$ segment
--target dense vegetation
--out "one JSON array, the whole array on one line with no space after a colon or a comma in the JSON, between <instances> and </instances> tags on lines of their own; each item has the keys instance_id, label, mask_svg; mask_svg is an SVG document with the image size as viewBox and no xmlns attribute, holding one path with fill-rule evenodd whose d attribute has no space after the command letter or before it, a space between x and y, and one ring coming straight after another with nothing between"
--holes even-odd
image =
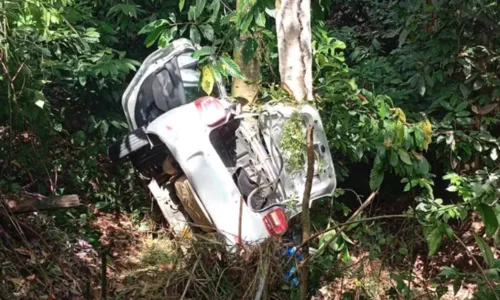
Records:
<instances>
[{"instance_id":1,"label":"dense vegetation","mask_svg":"<svg viewBox=\"0 0 500 300\"><path fill-rule=\"evenodd\" d=\"M355 0L320 0L313 3L313 36L315 104L321 111L340 181L338 191L328 216L320 213L313 217L318 226L333 228L358 205L350 190L366 195L378 189L381 201L366 217L404 214L410 221L385 219L356 223L343 232L330 231L321 236L318 245L322 251L315 257L311 270L314 288L339 276L338 266L349 262L353 253L368 250L370 258L400 266L390 276L395 285L385 293L394 297L410 297L418 292L413 287L414 262L422 255L430 259L446 246L457 245L474 263L463 268L446 259L440 276L423 274L436 288L423 288L429 297L441 297L449 287L457 293L462 283L472 282L478 286L475 296L481 299L500 299L500 261L494 249L499 240L500 152L500 57L499 53L500 9L497 1L474 0L397 1ZM201 57L216 53L216 62L204 61L203 88L210 88L211 77L242 77L240 69L231 57L234 49L241 49L244 64L256 57L262 60L259 101L286 100L287 96L277 85L278 56L273 14L274 0L244 0L236 11L236 1L83 0L0 0L1 13L0 44L0 99L0 189L3 197L16 194L79 194L89 206L87 211L54 212L55 223L66 231L76 231L95 247L99 245L100 231L89 226L95 209L130 214L137 223L150 210L139 179L132 168L112 169L106 157L106 147L128 130L121 111L121 94L140 62L156 47L165 47L173 38L186 37L203 46L196 54ZM357 285L365 297L372 298L374 291L369 282L359 279ZM478 216L484 225L478 232L463 226ZM463 232L473 232L468 240Z\"/></svg>"}]
</instances>

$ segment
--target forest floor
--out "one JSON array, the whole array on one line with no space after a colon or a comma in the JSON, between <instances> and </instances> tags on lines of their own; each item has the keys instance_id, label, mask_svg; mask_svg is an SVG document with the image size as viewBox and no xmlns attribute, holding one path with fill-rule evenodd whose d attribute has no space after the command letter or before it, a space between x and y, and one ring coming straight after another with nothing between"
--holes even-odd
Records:
<instances>
[{"instance_id":1,"label":"forest floor","mask_svg":"<svg viewBox=\"0 0 500 300\"><path fill-rule=\"evenodd\" d=\"M266 287L268 299L290 299L289 284L282 279L290 267L286 260L275 255L279 242L267 242L261 247L247 248L240 256L228 253L222 244L209 236L199 236L195 239L189 238L173 238L166 228L160 228L150 219L144 219L140 222L135 221L128 215L102 212L94 209L95 218L86 224L76 224L71 228L57 226L52 215L41 213L0 216L0 298L13 299L252 299L264 264L271 265ZM424 242L417 236L414 246L416 258L413 264L406 259L397 261L392 257L395 250L391 244L381 247L382 255L372 259L369 249L363 249L355 242L350 251L350 260L343 264L340 259L332 268L336 272L325 272L319 279L313 299L403 299L402 294L398 292L397 285L401 283L397 275L407 273L412 268L411 285L415 299L432 299L439 285L439 274L445 266L454 266L466 270L476 271L476 267L462 246L457 242L444 241L440 252L433 257L427 257ZM485 231L478 217L472 217L461 233L461 238L478 261L482 261L480 250L475 246L473 234ZM455 287L458 292L454 295L454 282L446 282L450 289L441 299L471 299L476 287L474 283L464 282ZM412 235L413 228L409 221L390 221L383 225L397 238L407 238ZM89 232L99 233L99 246L91 245L85 239Z\"/></svg>"}]
</instances>

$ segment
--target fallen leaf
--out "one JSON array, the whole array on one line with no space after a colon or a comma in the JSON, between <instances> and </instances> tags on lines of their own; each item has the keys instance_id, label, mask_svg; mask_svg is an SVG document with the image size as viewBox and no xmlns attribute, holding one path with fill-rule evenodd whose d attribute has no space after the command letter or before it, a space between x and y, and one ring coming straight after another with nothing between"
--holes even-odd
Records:
<instances>
[{"instance_id":1,"label":"fallen leaf","mask_svg":"<svg viewBox=\"0 0 500 300\"><path fill-rule=\"evenodd\" d=\"M22 278L8 278L8 280L12 282L16 287L18 287L22 286L25 282L26 281Z\"/></svg>"},{"instance_id":2,"label":"fallen leaf","mask_svg":"<svg viewBox=\"0 0 500 300\"><path fill-rule=\"evenodd\" d=\"M169 262L167 263L160 263L160 270L162 271L167 270L172 271L174 269L174 265L173 262Z\"/></svg>"},{"instance_id":3,"label":"fallen leaf","mask_svg":"<svg viewBox=\"0 0 500 300\"><path fill-rule=\"evenodd\" d=\"M27 276L26 279L29 283L33 284L36 283L36 278L35 274L34 274Z\"/></svg>"},{"instance_id":4,"label":"fallen leaf","mask_svg":"<svg viewBox=\"0 0 500 300\"><path fill-rule=\"evenodd\" d=\"M22 255L29 256L31 257L31 251L28 250L24 248L15 248L14 250L18 253Z\"/></svg>"}]
</instances>

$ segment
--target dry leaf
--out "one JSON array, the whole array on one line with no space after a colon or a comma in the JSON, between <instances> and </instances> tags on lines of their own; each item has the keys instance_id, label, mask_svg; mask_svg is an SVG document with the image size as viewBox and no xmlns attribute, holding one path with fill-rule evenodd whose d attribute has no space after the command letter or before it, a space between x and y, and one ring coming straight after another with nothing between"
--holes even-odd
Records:
<instances>
[{"instance_id":1,"label":"dry leaf","mask_svg":"<svg viewBox=\"0 0 500 300\"><path fill-rule=\"evenodd\" d=\"M22 255L29 256L31 257L31 251L27 250L29 249L21 248L15 248L14 250L18 253Z\"/></svg>"},{"instance_id":2,"label":"dry leaf","mask_svg":"<svg viewBox=\"0 0 500 300\"><path fill-rule=\"evenodd\" d=\"M423 155L413 150L412 149L412 154L419 160L421 160L423 157Z\"/></svg>"},{"instance_id":3,"label":"dry leaf","mask_svg":"<svg viewBox=\"0 0 500 300\"><path fill-rule=\"evenodd\" d=\"M36 278L35 274L32 274L28 276L27 275L26 279L29 283L34 284L36 283Z\"/></svg>"},{"instance_id":4,"label":"dry leaf","mask_svg":"<svg viewBox=\"0 0 500 300\"><path fill-rule=\"evenodd\" d=\"M174 269L174 265L173 262L169 262L167 263L160 263L160 270L163 271L167 270L172 271Z\"/></svg>"}]
</instances>

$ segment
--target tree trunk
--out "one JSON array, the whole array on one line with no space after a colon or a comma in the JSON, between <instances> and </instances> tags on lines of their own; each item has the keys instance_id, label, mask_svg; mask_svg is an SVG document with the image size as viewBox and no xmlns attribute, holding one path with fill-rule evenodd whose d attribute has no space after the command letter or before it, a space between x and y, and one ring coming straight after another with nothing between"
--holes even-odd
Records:
<instances>
[{"instance_id":1,"label":"tree trunk","mask_svg":"<svg viewBox=\"0 0 500 300\"><path fill-rule=\"evenodd\" d=\"M311 7L310 0L276 0L276 23L278 44L279 66L282 88L286 90L298 101L309 100L313 100L312 81L312 59L310 11Z\"/></svg>"},{"instance_id":2,"label":"tree trunk","mask_svg":"<svg viewBox=\"0 0 500 300\"><path fill-rule=\"evenodd\" d=\"M260 66L261 62L258 53L258 49L250 61L246 65L243 59L242 50L245 40L252 36L248 34L245 34L240 37L241 45L234 49L233 56L234 61L238 64L242 72L246 79L233 78L231 95L234 97L242 98L247 101L247 104L252 104L255 100L259 91L260 71ZM239 0L237 2L237 11L245 8L241 6L245 1Z\"/></svg>"}]
</instances>

